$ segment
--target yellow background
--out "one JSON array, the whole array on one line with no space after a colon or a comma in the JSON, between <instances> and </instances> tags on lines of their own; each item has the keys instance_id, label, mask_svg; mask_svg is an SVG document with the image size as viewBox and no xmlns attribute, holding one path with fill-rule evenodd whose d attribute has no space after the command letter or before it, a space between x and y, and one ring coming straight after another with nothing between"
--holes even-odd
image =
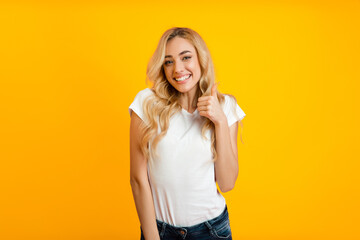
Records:
<instances>
[{"instance_id":1,"label":"yellow background","mask_svg":"<svg viewBox=\"0 0 360 240\"><path fill-rule=\"evenodd\" d=\"M344 239L349 240L360 239L359 131L360 1L189 1L178 1L127 2L113 1L4 1L0 3L0 107L1 113L0 124L0 240L95 240L140 239L140 227L130 186L129 175L129 106L137 92L147 87L145 80L146 65L164 31L173 26L190 27L197 31L207 43L213 58L220 92L234 94L245 113L243 135L244 145L239 141L239 176L234 190L223 194L227 202L234 239L251 240Z\"/></svg>"}]
</instances>

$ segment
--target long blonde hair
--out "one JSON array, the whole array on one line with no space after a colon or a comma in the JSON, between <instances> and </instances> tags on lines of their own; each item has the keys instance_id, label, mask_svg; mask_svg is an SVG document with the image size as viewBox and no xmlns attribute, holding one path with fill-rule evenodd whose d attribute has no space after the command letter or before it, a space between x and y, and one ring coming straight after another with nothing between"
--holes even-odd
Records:
<instances>
[{"instance_id":1,"label":"long blonde hair","mask_svg":"<svg viewBox=\"0 0 360 240\"><path fill-rule=\"evenodd\" d=\"M148 80L153 82L152 90L154 94L145 100L143 105L143 109L145 116L148 120L148 124L142 124L141 128L144 136L141 143L141 150L146 157L150 159L149 143L151 143L151 155L153 159L156 155L156 147L160 140L166 135L169 125L170 117L181 110L181 106L178 102L180 94L167 80L164 71L163 65L165 57L166 44L172 39L176 37L180 37L189 40L195 48L198 56L201 72L201 74L193 106L196 106L197 99L202 96L211 96L211 88L215 82L214 68L210 53L205 43L199 34L193 30L188 28L183 28L175 27L165 31L161 38L155 51L148 63L146 75ZM213 162L217 160L217 155L215 145L215 128L213 122L204 116L204 122L202 128L202 137L206 139L205 132L211 129L211 150L213 154ZM220 104L223 105L225 98L223 94L217 92L217 96ZM158 135L158 123L160 127L160 132ZM231 94L230 97L234 98Z\"/></svg>"}]
</instances>

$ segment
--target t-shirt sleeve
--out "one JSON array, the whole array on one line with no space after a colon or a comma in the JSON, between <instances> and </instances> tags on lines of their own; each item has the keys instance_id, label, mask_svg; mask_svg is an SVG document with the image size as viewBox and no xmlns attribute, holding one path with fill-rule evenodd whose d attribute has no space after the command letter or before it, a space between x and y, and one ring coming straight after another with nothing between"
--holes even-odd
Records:
<instances>
[{"instance_id":1,"label":"t-shirt sleeve","mask_svg":"<svg viewBox=\"0 0 360 240\"><path fill-rule=\"evenodd\" d=\"M143 111L143 104L145 100L153 94L152 90L148 88L145 89L140 91L135 97L128 109L130 115L130 117L133 110L146 124L148 122L145 115Z\"/></svg>"},{"instance_id":2,"label":"t-shirt sleeve","mask_svg":"<svg viewBox=\"0 0 360 240\"><path fill-rule=\"evenodd\" d=\"M223 109L224 109L224 112L227 118L228 124L228 126L230 126L236 122L243 119L246 115L244 112L237 103L236 100L227 95L225 95L225 101Z\"/></svg>"}]
</instances>

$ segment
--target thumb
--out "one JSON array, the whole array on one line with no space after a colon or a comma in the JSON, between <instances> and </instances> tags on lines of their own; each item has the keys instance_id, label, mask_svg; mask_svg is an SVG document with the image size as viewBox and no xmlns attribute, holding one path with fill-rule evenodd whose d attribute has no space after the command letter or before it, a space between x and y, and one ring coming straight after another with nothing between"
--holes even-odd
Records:
<instances>
[{"instance_id":1,"label":"thumb","mask_svg":"<svg viewBox=\"0 0 360 240\"><path fill-rule=\"evenodd\" d=\"M215 83L215 85L214 83L211 89L211 96L217 97L215 96L217 96L216 91L217 93L216 89L217 91L217 87L219 83Z\"/></svg>"}]
</instances>

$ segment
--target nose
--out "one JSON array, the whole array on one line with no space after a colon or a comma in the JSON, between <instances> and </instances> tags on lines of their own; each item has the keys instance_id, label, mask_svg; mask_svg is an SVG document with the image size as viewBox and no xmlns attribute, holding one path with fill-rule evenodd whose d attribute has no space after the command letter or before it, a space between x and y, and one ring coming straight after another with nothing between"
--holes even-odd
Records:
<instances>
[{"instance_id":1,"label":"nose","mask_svg":"<svg viewBox=\"0 0 360 240\"><path fill-rule=\"evenodd\" d=\"M175 65L174 69L175 73L179 73L183 72L184 68L184 64L180 61L179 62L175 62Z\"/></svg>"}]
</instances>

